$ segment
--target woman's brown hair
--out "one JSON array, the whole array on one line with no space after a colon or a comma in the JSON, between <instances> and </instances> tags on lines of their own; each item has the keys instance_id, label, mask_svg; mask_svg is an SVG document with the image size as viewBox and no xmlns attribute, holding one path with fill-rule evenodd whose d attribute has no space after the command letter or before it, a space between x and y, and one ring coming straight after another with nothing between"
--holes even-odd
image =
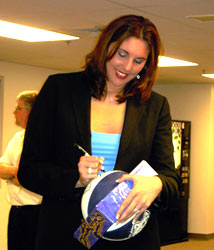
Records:
<instances>
[{"instance_id":1,"label":"woman's brown hair","mask_svg":"<svg viewBox=\"0 0 214 250\"><path fill-rule=\"evenodd\" d=\"M117 96L119 104L127 99L133 97L137 97L138 100L143 101L147 100L149 97L156 78L158 65L158 58L162 49L160 38L157 30L154 24L148 19L141 16L131 15L125 15L127 16L122 16L114 20L103 30L93 51L86 56L85 73L92 79L91 84L92 95L98 99L105 97L106 83L107 76L106 69L106 61L110 60L115 54L124 40L130 37L135 37L143 40L147 42L149 50L149 53L146 64L139 74L141 79L136 78L126 84L122 93ZM110 46L114 41L114 45L110 52L108 52Z\"/></svg>"}]
</instances>

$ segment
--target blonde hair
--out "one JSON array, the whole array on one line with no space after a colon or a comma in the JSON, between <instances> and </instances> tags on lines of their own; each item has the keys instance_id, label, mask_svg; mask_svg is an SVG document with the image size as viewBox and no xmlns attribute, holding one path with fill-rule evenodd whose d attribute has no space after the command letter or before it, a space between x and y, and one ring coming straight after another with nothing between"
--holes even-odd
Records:
<instances>
[{"instance_id":1,"label":"blonde hair","mask_svg":"<svg viewBox=\"0 0 214 250\"><path fill-rule=\"evenodd\" d=\"M20 100L22 100L24 103L24 105L27 111L30 112L33 106L38 95L38 91L32 90L25 90L27 91L23 91L19 93L17 97L17 101Z\"/></svg>"}]
</instances>

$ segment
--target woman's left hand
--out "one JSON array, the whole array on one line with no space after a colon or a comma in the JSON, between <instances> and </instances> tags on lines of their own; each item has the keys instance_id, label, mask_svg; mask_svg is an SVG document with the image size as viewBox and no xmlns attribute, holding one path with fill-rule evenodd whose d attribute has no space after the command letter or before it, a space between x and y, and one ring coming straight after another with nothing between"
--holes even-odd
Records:
<instances>
[{"instance_id":1,"label":"woman's left hand","mask_svg":"<svg viewBox=\"0 0 214 250\"><path fill-rule=\"evenodd\" d=\"M146 176L125 174L120 178L116 181L120 183L126 180L129 180L133 182L133 187L132 189L126 198L122 203L119 209L118 209L116 217L118 218L117 223L122 223L135 214L137 215L134 218L134 222L137 221L138 217L149 207L161 191L162 189L162 183L161 179L157 176L149 177Z\"/></svg>"}]
</instances>

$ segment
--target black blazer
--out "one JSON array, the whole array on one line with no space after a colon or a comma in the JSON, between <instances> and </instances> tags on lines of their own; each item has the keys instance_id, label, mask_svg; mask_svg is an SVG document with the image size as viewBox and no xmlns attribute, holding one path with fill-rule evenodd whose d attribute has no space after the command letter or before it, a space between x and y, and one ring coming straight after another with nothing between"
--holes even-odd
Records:
<instances>
[{"instance_id":1,"label":"black blazer","mask_svg":"<svg viewBox=\"0 0 214 250\"><path fill-rule=\"evenodd\" d=\"M90 101L91 97L90 82L82 71L77 73L60 74L49 77L40 92L29 118L25 136L24 145L19 168L18 177L21 184L32 191L43 195L43 201L41 211L37 241L37 250L58 249L64 250L71 249L86 249L73 237L73 233L81 223L82 218L80 204L83 188L75 189L75 185L79 177L77 165L81 153L73 145L77 142L91 154L90 115ZM173 150L171 132L171 120L168 103L166 98L152 91L151 97L145 102L139 105L133 98L127 101L126 112L115 169L123 170L129 173L144 158L158 173L163 183L163 189L161 193L161 202L163 207L168 206L169 202L177 195L178 191L179 178L174 170ZM99 240L92 249L121 249L129 246L136 249L157 250L159 246L158 229L155 210L148 223L141 233L130 240L121 242L112 242L104 240Z\"/></svg>"}]
</instances>

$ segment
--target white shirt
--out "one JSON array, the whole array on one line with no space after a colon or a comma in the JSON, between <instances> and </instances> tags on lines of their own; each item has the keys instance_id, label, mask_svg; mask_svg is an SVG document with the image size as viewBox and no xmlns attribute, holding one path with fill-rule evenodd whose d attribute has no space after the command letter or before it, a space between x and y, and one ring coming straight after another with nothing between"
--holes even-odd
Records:
<instances>
[{"instance_id":1,"label":"white shirt","mask_svg":"<svg viewBox=\"0 0 214 250\"><path fill-rule=\"evenodd\" d=\"M28 190L21 186L18 186L14 184L9 180L7 182L8 189L8 193L7 198L9 203L12 205L22 206L23 205L36 205L41 204L42 198L42 196L32 192ZM5 151L4 155L0 158L0 162L3 162L9 165L16 166L18 165L18 161L22 151L25 130L16 133L12 139L9 143Z\"/></svg>"}]
</instances>

